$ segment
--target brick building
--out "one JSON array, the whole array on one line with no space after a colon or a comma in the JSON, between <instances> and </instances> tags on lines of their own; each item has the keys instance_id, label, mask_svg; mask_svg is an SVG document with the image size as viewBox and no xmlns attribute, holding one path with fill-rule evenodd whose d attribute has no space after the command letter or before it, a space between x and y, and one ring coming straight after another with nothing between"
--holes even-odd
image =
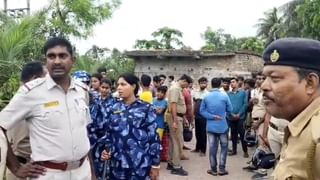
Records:
<instances>
[{"instance_id":1,"label":"brick building","mask_svg":"<svg viewBox=\"0 0 320 180\"><path fill-rule=\"evenodd\" d=\"M204 76L210 79L214 77L231 77L240 75L246 77L251 77L251 73L262 70L263 64L261 56L255 53L246 51L227 52L219 53L208 51L173 50L140 50L138 51L127 51L125 55L135 60L136 65L135 68L135 74L139 77L143 74L147 74L152 76L161 74L172 75L177 79L183 74L187 74L196 80L202 76Z\"/></svg>"}]
</instances>

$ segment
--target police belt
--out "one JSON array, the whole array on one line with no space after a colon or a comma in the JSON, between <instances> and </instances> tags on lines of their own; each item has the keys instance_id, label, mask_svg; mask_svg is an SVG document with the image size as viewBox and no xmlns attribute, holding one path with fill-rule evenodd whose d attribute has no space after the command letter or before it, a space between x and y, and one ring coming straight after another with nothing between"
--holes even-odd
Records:
<instances>
[{"instance_id":1,"label":"police belt","mask_svg":"<svg viewBox=\"0 0 320 180\"><path fill-rule=\"evenodd\" d=\"M177 113L178 118L179 117L182 117L183 119L184 115L183 113Z\"/></svg>"},{"instance_id":2,"label":"police belt","mask_svg":"<svg viewBox=\"0 0 320 180\"><path fill-rule=\"evenodd\" d=\"M79 168L83 163L87 157L87 155L85 156L79 160L76 161L62 162L61 163L49 161L39 161L34 163L43 166L47 168L59 170L65 171L67 170L71 170Z\"/></svg>"},{"instance_id":3,"label":"police belt","mask_svg":"<svg viewBox=\"0 0 320 180\"><path fill-rule=\"evenodd\" d=\"M260 117L259 117L257 118L253 118L251 119L255 121L262 120L264 119Z\"/></svg>"},{"instance_id":4,"label":"police belt","mask_svg":"<svg viewBox=\"0 0 320 180\"><path fill-rule=\"evenodd\" d=\"M276 125L270 121L269 124L270 127L277 131L284 132L283 130L282 130Z\"/></svg>"}]
</instances>

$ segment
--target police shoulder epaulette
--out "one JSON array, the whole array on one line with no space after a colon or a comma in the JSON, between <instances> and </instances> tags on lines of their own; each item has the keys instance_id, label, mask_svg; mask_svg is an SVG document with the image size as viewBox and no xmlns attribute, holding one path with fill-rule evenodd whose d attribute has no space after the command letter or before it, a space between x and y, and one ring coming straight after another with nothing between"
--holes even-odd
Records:
<instances>
[{"instance_id":1,"label":"police shoulder epaulette","mask_svg":"<svg viewBox=\"0 0 320 180\"><path fill-rule=\"evenodd\" d=\"M35 79L23 84L21 88L23 92L28 92L30 91L36 87L37 87L45 82L46 78L38 78L36 79Z\"/></svg>"},{"instance_id":2,"label":"police shoulder epaulette","mask_svg":"<svg viewBox=\"0 0 320 180\"><path fill-rule=\"evenodd\" d=\"M88 91L89 91L89 86L80 81L75 80L75 85L76 85L82 88L83 90Z\"/></svg>"}]
</instances>

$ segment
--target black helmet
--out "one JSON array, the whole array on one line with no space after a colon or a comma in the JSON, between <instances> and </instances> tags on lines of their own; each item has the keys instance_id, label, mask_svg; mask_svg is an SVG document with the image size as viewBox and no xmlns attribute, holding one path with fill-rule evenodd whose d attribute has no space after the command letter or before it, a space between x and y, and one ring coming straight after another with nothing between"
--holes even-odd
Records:
<instances>
[{"instance_id":1,"label":"black helmet","mask_svg":"<svg viewBox=\"0 0 320 180\"><path fill-rule=\"evenodd\" d=\"M275 154L268 150L261 148L257 148L252 158L252 164L256 167L258 168L269 169L274 167L276 160Z\"/></svg>"},{"instance_id":2,"label":"black helmet","mask_svg":"<svg viewBox=\"0 0 320 180\"><path fill-rule=\"evenodd\" d=\"M248 147L253 147L257 145L258 143L258 137L255 131L251 129L247 129L244 136L244 141Z\"/></svg>"}]
</instances>

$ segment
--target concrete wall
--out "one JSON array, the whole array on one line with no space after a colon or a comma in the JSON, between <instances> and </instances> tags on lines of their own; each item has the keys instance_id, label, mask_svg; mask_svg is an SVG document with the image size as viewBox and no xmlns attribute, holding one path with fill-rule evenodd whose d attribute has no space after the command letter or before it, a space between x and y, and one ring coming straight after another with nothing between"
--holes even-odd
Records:
<instances>
[{"instance_id":1,"label":"concrete wall","mask_svg":"<svg viewBox=\"0 0 320 180\"><path fill-rule=\"evenodd\" d=\"M183 74L188 74L195 80L203 76L207 77L209 79L216 77L230 77L240 75L247 77L251 77L251 72L254 72L262 70L263 64L261 57L253 55L243 54L236 54L233 56L225 56L203 57L201 59L187 58L166 58L158 59L154 57L152 58L143 58L136 60L135 72L139 77L144 73L152 76L161 74L170 75L174 75L176 80Z\"/></svg>"}]
</instances>

